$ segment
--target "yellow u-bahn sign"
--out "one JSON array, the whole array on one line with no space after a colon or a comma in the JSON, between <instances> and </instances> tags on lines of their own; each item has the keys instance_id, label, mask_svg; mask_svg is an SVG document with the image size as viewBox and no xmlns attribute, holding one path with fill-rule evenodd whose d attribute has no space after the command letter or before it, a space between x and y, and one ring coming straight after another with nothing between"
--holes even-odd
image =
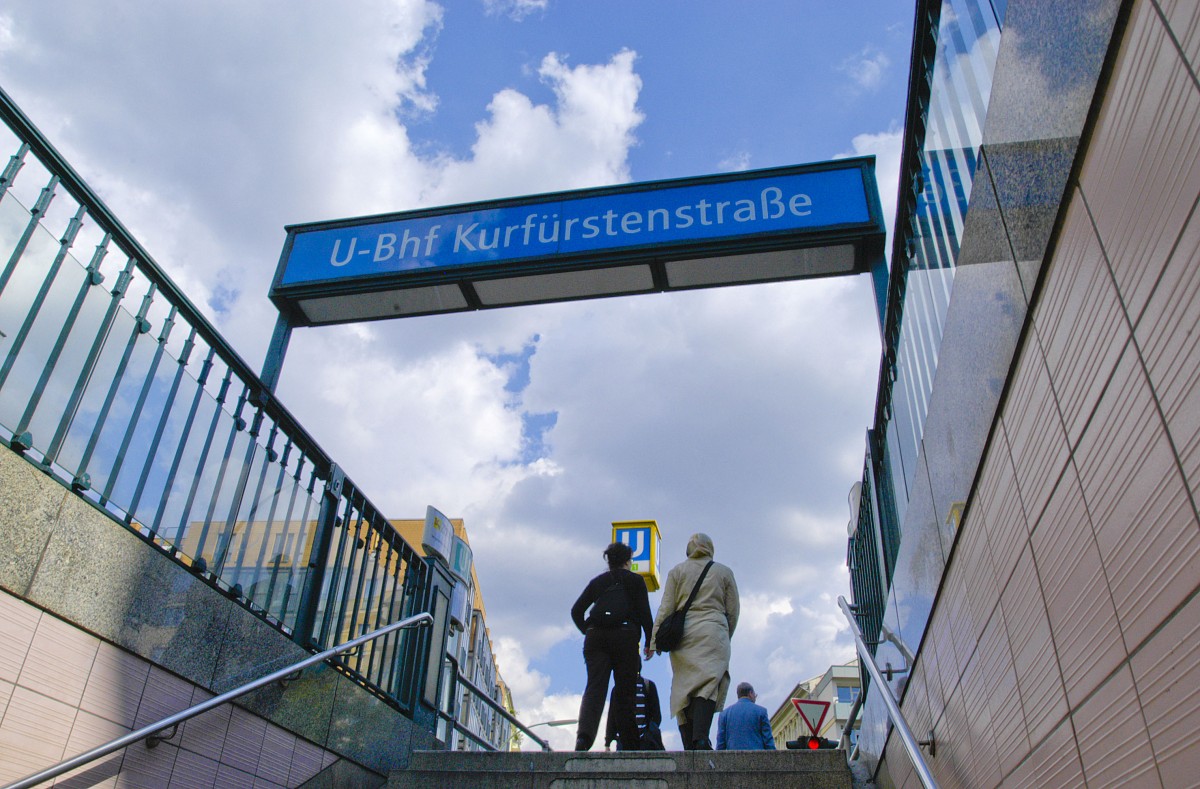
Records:
<instances>
[{"instance_id":1,"label":"yellow u-bahn sign","mask_svg":"<svg viewBox=\"0 0 1200 789\"><path fill-rule=\"evenodd\" d=\"M661 587L661 575L660 552L661 537L657 523L653 520L613 521L612 541L629 545L632 551L632 559L631 570L645 578L648 591L655 592Z\"/></svg>"}]
</instances>

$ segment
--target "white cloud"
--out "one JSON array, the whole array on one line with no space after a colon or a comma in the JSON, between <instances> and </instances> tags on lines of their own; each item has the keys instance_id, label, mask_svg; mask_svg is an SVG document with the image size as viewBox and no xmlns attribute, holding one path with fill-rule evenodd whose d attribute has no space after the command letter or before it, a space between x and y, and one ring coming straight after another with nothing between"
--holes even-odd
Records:
<instances>
[{"instance_id":1,"label":"white cloud","mask_svg":"<svg viewBox=\"0 0 1200 789\"><path fill-rule=\"evenodd\" d=\"M512 692L518 718L555 750L571 751L575 743L576 727L572 725L556 726L537 726L533 724L554 721L577 720L582 695L577 693L556 694L548 693L551 678L529 666L529 661L523 644L515 638L505 637L497 640L494 646L496 653L498 669ZM541 750L539 746L525 735L521 744L522 750Z\"/></svg>"},{"instance_id":2,"label":"white cloud","mask_svg":"<svg viewBox=\"0 0 1200 789\"><path fill-rule=\"evenodd\" d=\"M506 15L516 20L520 20L535 12L543 12L549 7L549 0L483 0L484 6L488 14L497 15Z\"/></svg>"},{"instance_id":3,"label":"white cloud","mask_svg":"<svg viewBox=\"0 0 1200 789\"><path fill-rule=\"evenodd\" d=\"M872 155L876 156L876 177L882 208L889 239L887 249L890 255L890 244L896 212L899 182L900 160L902 155L903 131L896 127L884 132L859 134L852 139L852 151L839 155L839 157Z\"/></svg>"},{"instance_id":4,"label":"white cloud","mask_svg":"<svg viewBox=\"0 0 1200 789\"><path fill-rule=\"evenodd\" d=\"M11 16L6 14L0 14L0 52L10 49L13 46L15 39L13 32L13 20Z\"/></svg>"},{"instance_id":5,"label":"white cloud","mask_svg":"<svg viewBox=\"0 0 1200 789\"><path fill-rule=\"evenodd\" d=\"M750 153L746 151L740 151L729 156L720 161L718 165L718 170L722 172L738 172L750 169L751 160L752 158Z\"/></svg>"},{"instance_id":6,"label":"white cloud","mask_svg":"<svg viewBox=\"0 0 1200 789\"><path fill-rule=\"evenodd\" d=\"M489 118L476 125L477 138L469 160L445 162L427 199L436 205L516 194L566 189L628 181L628 151L635 141L633 131L644 119L636 104L642 81L633 68L636 55L627 50L613 56L607 64L570 67L554 52L543 58L538 74L554 90L555 106L534 104L527 96L509 88L496 94L488 108Z\"/></svg>"},{"instance_id":7,"label":"white cloud","mask_svg":"<svg viewBox=\"0 0 1200 789\"><path fill-rule=\"evenodd\" d=\"M839 71L849 76L859 88L865 91L872 91L879 87L890 64L890 60L884 52L872 46L867 46L857 53L843 60L839 66Z\"/></svg>"},{"instance_id":8,"label":"white cloud","mask_svg":"<svg viewBox=\"0 0 1200 789\"><path fill-rule=\"evenodd\" d=\"M752 635L760 635L766 631L772 616L790 614L794 611L790 597L782 597L776 598L769 594L755 594L743 595L741 600L742 610L738 626L743 632L748 631Z\"/></svg>"}]
</instances>

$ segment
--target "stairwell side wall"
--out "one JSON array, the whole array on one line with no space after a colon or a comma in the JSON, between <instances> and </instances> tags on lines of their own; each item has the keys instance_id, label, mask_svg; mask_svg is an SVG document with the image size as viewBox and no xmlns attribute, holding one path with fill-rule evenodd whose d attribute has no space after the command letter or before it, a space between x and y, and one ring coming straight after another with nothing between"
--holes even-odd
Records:
<instances>
[{"instance_id":1,"label":"stairwell side wall","mask_svg":"<svg viewBox=\"0 0 1200 789\"><path fill-rule=\"evenodd\" d=\"M300 659L308 654L280 633L179 566L94 505L82 499L8 449L0 448L0 671L0 780L15 780ZM109 785L169 786L209 775L229 777L216 785L297 786L340 758L357 770L385 775L406 765L413 748L437 748L431 733L413 728L412 721L337 672L320 665L284 687L270 686L185 723L173 739L150 750L140 743L91 766L89 775Z\"/></svg>"},{"instance_id":2,"label":"stairwell side wall","mask_svg":"<svg viewBox=\"0 0 1200 789\"><path fill-rule=\"evenodd\" d=\"M1200 763L1200 333L1200 18L1191 3L1139 0L1123 4L1122 24L1112 42L1113 67L1062 203L1054 246L1045 261L1000 408L942 579L913 674L904 687L903 708L919 739L937 737L931 768L943 786L1193 786ZM882 787L917 785L906 756L892 736L879 777ZM991 182L1017 184L1037 176L1028 170L998 168L1003 151L984 143ZM1009 22L1026 8L1047 10L1046 24L1055 26L1062 9L1051 3L1009 2ZM1001 200L1007 233L1021 232L1020 216ZM1049 73L1047 62L1033 62L1025 72L1031 78ZM1011 44L1029 52L1028 37L1016 36Z\"/></svg>"}]
</instances>

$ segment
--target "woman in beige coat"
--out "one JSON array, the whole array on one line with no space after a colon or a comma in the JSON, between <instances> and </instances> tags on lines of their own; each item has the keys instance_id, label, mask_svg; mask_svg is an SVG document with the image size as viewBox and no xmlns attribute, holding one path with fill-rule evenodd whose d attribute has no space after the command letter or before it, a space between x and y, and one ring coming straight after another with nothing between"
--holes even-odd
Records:
<instances>
[{"instance_id":1,"label":"woman in beige coat","mask_svg":"<svg viewBox=\"0 0 1200 789\"><path fill-rule=\"evenodd\" d=\"M670 653L672 676L670 704L671 714L677 719L685 750L712 750L709 733L715 712L723 708L729 685L730 640L739 618L739 595L732 571L724 565L714 562L704 579L686 616L682 640L678 648ZM705 567L715 554L712 541L706 534L695 534L690 538L687 548L687 560L673 567L668 575L654 625L655 638L664 618L683 606ZM647 659L652 653L653 643L646 650Z\"/></svg>"}]
</instances>

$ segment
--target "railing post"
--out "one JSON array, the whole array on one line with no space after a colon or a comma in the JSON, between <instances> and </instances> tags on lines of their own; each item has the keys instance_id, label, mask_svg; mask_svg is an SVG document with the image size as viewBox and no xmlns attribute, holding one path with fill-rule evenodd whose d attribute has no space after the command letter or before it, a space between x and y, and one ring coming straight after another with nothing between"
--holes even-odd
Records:
<instances>
[{"instance_id":1,"label":"railing post","mask_svg":"<svg viewBox=\"0 0 1200 789\"><path fill-rule=\"evenodd\" d=\"M280 311L263 364L260 376L262 383L266 390L273 393L280 377L283 362L289 342L292 327L290 322L284 313Z\"/></svg>"},{"instance_id":2,"label":"railing post","mask_svg":"<svg viewBox=\"0 0 1200 789\"><path fill-rule=\"evenodd\" d=\"M301 591L295 628L292 637L301 647L308 648L313 645L315 635L314 630L329 557L333 533L341 500L345 477L339 466L331 464L329 477L322 498L306 575Z\"/></svg>"}]
</instances>

